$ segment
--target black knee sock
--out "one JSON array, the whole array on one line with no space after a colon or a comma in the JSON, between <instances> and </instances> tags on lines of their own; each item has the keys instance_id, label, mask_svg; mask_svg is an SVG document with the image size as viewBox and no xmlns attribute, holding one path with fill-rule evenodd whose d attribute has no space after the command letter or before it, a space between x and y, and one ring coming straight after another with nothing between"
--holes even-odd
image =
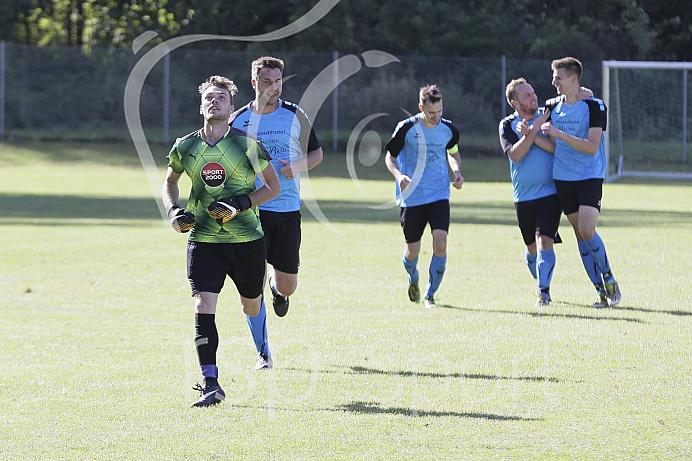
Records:
<instances>
[{"instance_id":1,"label":"black knee sock","mask_svg":"<svg viewBox=\"0 0 692 461\"><path fill-rule=\"evenodd\" d=\"M214 314L196 314L195 319L195 326L196 332L195 341L195 345L200 365L205 375L205 384L215 384L217 376L206 376L205 369L210 369L212 365L215 372L216 370L216 354L219 342L217 329L216 327Z\"/></svg>"}]
</instances>

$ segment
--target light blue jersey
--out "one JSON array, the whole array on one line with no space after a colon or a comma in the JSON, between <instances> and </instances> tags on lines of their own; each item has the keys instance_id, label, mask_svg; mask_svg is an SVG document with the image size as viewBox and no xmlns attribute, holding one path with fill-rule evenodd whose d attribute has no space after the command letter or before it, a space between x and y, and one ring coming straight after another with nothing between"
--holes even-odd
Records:
<instances>
[{"instance_id":1,"label":"light blue jersey","mask_svg":"<svg viewBox=\"0 0 692 461\"><path fill-rule=\"evenodd\" d=\"M396 183L396 204L401 207L408 207L422 205L442 200L450 200L450 181L448 169L447 151L457 146L459 139L459 132L450 120L442 119L434 128L425 128L419 119L422 114L418 114L410 118L402 121L397 125L391 138L386 146L386 150L396 159L398 167L402 173L410 177L412 182L403 192Z\"/></svg>"},{"instance_id":2,"label":"light blue jersey","mask_svg":"<svg viewBox=\"0 0 692 461\"><path fill-rule=\"evenodd\" d=\"M271 113L261 115L253 112L249 104L235 112L230 119L230 126L244 130L259 139L272 158L271 163L275 169L281 185L281 191L279 195L258 207L263 210L279 212L288 212L297 211L301 208L300 189L300 175L288 180L280 171L284 165L277 159L294 162L309 152L319 148L320 144L304 111L298 106L287 101L279 100L279 108ZM256 181L257 188L262 186L261 180L257 176Z\"/></svg>"},{"instance_id":3,"label":"light blue jersey","mask_svg":"<svg viewBox=\"0 0 692 461\"><path fill-rule=\"evenodd\" d=\"M556 143L553 176L555 180L576 181L591 179L605 178L607 163L604 140L607 121L607 108L601 99L591 98L569 105L564 103L564 96L547 101L547 106L552 107L551 118L552 124L560 130L579 138L588 139L589 128L595 127L603 129L598 151L593 155L578 151L560 139L555 139Z\"/></svg>"},{"instance_id":4,"label":"light blue jersey","mask_svg":"<svg viewBox=\"0 0 692 461\"><path fill-rule=\"evenodd\" d=\"M553 179L553 168L554 158L552 154L533 143L525 155L518 163L509 158L511 179L513 186L513 197L515 202L529 201L557 194ZM505 153L517 142L521 139L516 130L517 125L523 121L516 111L515 113L506 117L500 122L499 129L500 142ZM530 126L536 118L540 116L543 111L541 108L532 119L527 121ZM545 136L540 132L537 136Z\"/></svg>"}]
</instances>

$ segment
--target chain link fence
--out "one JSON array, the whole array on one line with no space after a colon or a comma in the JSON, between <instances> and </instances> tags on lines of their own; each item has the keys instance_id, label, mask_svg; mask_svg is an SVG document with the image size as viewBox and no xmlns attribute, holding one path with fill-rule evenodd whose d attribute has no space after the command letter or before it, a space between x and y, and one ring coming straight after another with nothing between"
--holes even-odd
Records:
<instances>
[{"instance_id":1,"label":"chain link fence","mask_svg":"<svg viewBox=\"0 0 692 461\"><path fill-rule=\"evenodd\" d=\"M384 52L371 51L356 56L333 53L272 53L286 62L283 99L313 108L314 125L327 153L343 151L353 128L373 114L380 114L368 124L367 128L388 137L398 121L416 113L419 86L436 83L444 95L445 117L453 121L461 131L464 143L482 154L501 155L496 129L500 120L511 111L504 98L504 87L511 78L525 77L534 87L541 101L554 96L549 61L494 58L462 58L407 56L392 56ZM0 46L0 136L7 138L96 140L130 140L124 112L124 91L133 69L140 59L149 59L146 47L136 53L126 49L94 49L87 53L73 48L40 47L2 42ZM151 72L144 77L139 106L141 120L149 143L167 144L201 126L198 85L211 75L220 74L233 79L240 89L234 100L238 109L255 97L250 82L250 64L260 54L214 49L212 41L206 48L178 47L153 64ZM600 96L602 77L601 63L586 62L582 82Z\"/></svg>"}]
</instances>

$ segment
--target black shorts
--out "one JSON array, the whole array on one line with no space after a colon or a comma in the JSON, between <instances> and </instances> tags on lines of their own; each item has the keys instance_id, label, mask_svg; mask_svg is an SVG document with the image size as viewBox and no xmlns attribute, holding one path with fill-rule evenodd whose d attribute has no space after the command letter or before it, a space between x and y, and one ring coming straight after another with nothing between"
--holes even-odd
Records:
<instances>
[{"instance_id":1,"label":"black shorts","mask_svg":"<svg viewBox=\"0 0 692 461\"><path fill-rule=\"evenodd\" d=\"M426 224L430 224L431 230L443 230L448 232L450 225L450 211L449 200L442 200L428 204L401 208L400 217L401 226L404 233L406 243L413 243L421 240Z\"/></svg>"},{"instance_id":2,"label":"black shorts","mask_svg":"<svg viewBox=\"0 0 692 461\"><path fill-rule=\"evenodd\" d=\"M515 207L519 226L525 244L528 245L535 242L537 235L544 235L553 239L557 243L561 242L558 232L559 224L562 212L560 202L557 195L552 195L528 201L515 202Z\"/></svg>"},{"instance_id":3,"label":"black shorts","mask_svg":"<svg viewBox=\"0 0 692 461\"><path fill-rule=\"evenodd\" d=\"M253 241L241 243L218 243L188 242L187 253L187 273L193 296L200 292L220 293L227 275L232 279L240 295L246 298L254 299L262 294L266 269L265 251L264 240L260 238Z\"/></svg>"},{"instance_id":4,"label":"black shorts","mask_svg":"<svg viewBox=\"0 0 692 461\"><path fill-rule=\"evenodd\" d=\"M578 181L570 181L554 180L560 202L565 215L569 215L579 211L579 207L583 205L597 208L600 212L601 206L603 179L597 178Z\"/></svg>"},{"instance_id":5,"label":"black shorts","mask_svg":"<svg viewBox=\"0 0 692 461\"><path fill-rule=\"evenodd\" d=\"M260 210L260 219L265 237L264 237L267 255L267 262L279 271L291 274L297 274L299 269L299 253L301 242L301 216L300 211L286 212L277 212Z\"/></svg>"}]
</instances>

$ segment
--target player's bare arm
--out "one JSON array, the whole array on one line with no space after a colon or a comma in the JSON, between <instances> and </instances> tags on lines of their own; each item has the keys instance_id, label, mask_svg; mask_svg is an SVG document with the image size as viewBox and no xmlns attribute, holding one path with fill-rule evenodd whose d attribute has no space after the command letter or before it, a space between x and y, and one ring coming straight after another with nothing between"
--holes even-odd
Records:
<instances>
[{"instance_id":1,"label":"player's bare arm","mask_svg":"<svg viewBox=\"0 0 692 461\"><path fill-rule=\"evenodd\" d=\"M461 189L463 185L464 179L460 172L461 159L460 154L456 145L455 147L456 151L453 153L447 152L447 157L449 165L453 173L453 186L457 189Z\"/></svg>"},{"instance_id":2,"label":"player's bare arm","mask_svg":"<svg viewBox=\"0 0 692 461\"><path fill-rule=\"evenodd\" d=\"M274 198L279 194L281 189L278 177L274 167L269 163L266 168L258 174L263 184L262 186L249 194L249 197L252 202L252 206L258 206Z\"/></svg>"},{"instance_id":3,"label":"player's bare arm","mask_svg":"<svg viewBox=\"0 0 692 461\"><path fill-rule=\"evenodd\" d=\"M394 177L402 191L406 189L411 182L411 178L401 172L397 166L396 159L392 156L390 152L387 152L385 159L385 163L387 168Z\"/></svg>"},{"instance_id":4,"label":"player's bare arm","mask_svg":"<svg viewBox=\"0 0 692 461\"><path fill-rule=\"evenodd\" d=\"M534 139L534 143L541 148L546 151L550 153L554 153L555 149L555 142L554 138L547 136L536 136ZM548 120L550 116L550 111L546 111L546 112L537 118L531 128L535 129L536 133L540 132L542 124Z\"/></svg>"},{"instance_id":5,"label":"player's bare arm","mask_svg":"<svg viewBox=\"0 0 692 461\"><path fill-rule=\"evenodd\" d=\"M578 92L576 96L576 101L581 101L589 98L594 96L593 92L591 89L584 87L580 87Z\"/></svg>"},{"instance_id":6,"label":"player's bare arm","mask_svg":"<svg viewBox=\"0 0 692 461\"><path fill-rule=\"evenodd\" d=\"M177 203L179 199L179 188L178 184L179 180L182 175L177 173L171 168L169 167L167 171L166 177L164 181L162 193L162 198L164 206L165 206L167 210L171 203Z\"/></svg>"},{"instance_id":7,"label":"player's bare arm","mask_svg":"<svg viewBox=\"0 0 692 461\"><path fill-rule=\"evenodd\" d=\"M179 195L179 188L178 184L181 174L176 173L173 169L169 167L167 173L162 192L162 200L170 221L171 225L177 232L182 233L190 231L195 226L195 217L193 213L186 209L181 207L178 203Z\"/></svg>"},{"instance_id":8,"label":"player's bare arm","mask_svg":"<svg viewBox=\"0 0 692 461\"><path fill-rule=\"evenodd\" d=\"M591 127L588 132L588 138L585 139L574 136L556 128L551 122L546 122L541 127L542 132L554 138L560 139L575 149L581 152L593 155L597 152L599 147L603 130L599 127Z\"/></svg>"},{"instance_id":9,"label":"player's bare arm","mask_svg":"<svg viewBox=\"0 0 692 461\"><path fill-rule=\"evenodd\" d=\"M300 172L309 170L323 161L323 152L321 147L312 151L308 152L308 154L295 161L288 161L278 158L276 159L283 165L279 171L288 179L294 179Z\"/></svg>"},{"instance_id":10,"label":"player's bare arm","mask_svg":"<svg viewBox=\"0 0 692 461\"><path fill-rule=\"evenodd\" d=\"M514 162L517 163L522 160L529 150L537 137L541 124L535 123L529 127L527 120L522 120L517 126L517 133L522 136L507 152L507 156Z\"/></svg>"}]
</instances>

